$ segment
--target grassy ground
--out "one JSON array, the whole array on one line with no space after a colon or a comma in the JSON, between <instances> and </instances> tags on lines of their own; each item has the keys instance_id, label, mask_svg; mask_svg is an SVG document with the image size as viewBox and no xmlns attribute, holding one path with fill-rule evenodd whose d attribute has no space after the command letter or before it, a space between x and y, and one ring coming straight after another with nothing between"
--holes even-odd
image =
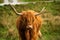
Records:
<instances>
[{"instance_id":1,"label":"grassy ground","mask_svg":"<svg viewBox=\"0 0 60 40\"><path fill-rule=\"evenodd\" d=\"M43 36L42 36L41 40L60 40L60 2L44 3L46 2L41 3L43 2L39 2L35 4L30 3L32 4L20 5L13 6L18 10L16 11L20 12L24 10L34 10L38 12L40 12L43 7L46 7L45 11L42 15L41 13L41 16L43 19L44 20L41 30ZM16 18L18 17L11 8L11 7L6 5L4 6L0 6L0 40L19 40L18 37L19 39L18 34L16 27ZM40 40L40 39L39 38L39 40Z\"/></svg>"}]
</instances>

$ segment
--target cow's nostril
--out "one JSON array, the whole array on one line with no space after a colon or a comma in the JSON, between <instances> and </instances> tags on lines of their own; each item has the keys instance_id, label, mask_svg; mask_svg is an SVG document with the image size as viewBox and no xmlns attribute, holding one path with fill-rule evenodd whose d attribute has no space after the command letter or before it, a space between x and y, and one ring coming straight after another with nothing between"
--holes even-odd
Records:
<instances>
[{"instance_id":1,"label":"cow's nostril","mask_svg":"<svg viewBox=\"0 0 60 40\"><path fill-rule=\"evenodd\" d=\"M27 30L31 30L33 28L28 27Z\"/></svg>"}]
</instances>

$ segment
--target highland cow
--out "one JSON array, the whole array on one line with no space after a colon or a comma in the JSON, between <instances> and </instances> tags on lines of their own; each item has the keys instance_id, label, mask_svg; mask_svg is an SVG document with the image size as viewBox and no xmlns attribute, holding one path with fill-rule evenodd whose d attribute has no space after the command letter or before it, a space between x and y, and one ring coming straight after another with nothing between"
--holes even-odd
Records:
<instances>
[{"instance_id":1,"label":"highland cow","mask_svg":"<svg viewBox=\"0 0 60 40\"><path fill-rule=\"evenodd\" d=\"M42 36L41 35L40 29L42 24L42 18L41 20L40 16L35 15L37 14L37 12L30 10L26 11L24 11L20 14L22 15L18 17L16 24L17 24L17 28L19 33L19 35L21 38L21 40L37 40L38 36Z\"/></svg>"},{"instance_id":2,"label":"highland cow","mask_svg":"<svg viewBox=\"0 0 60 40\"><path fill-rule=\"evenodd\" d=\"M42 19L39 15L44 11L45 7L43 7L43 8L40 13L40 14L32 10L24 11L23 11L20 13L17 12L15 8L11 5L10 5L17 15L19 15L19 16L16 21L17 31L18 29L19 36L21 39L22 40L37 40L37 38L42 36L41 32L40 31L42 23Z\"/></svg>"}]
</instances>

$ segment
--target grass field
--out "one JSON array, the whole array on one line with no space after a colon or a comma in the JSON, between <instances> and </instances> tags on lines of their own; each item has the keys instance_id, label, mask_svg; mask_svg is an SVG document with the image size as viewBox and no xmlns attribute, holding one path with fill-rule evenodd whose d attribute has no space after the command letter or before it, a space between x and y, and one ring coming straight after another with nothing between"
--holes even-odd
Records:
<instances>
[{"instance_id":1,"label":"grass field","mask_svg":"<svg viewBox=\"0 0 60 40\"><path fill-rule=\"evenodd\" d=\"M18 12L20 12L24 10L34 10L38 12L40 12L43 7L46 7L45 11L42 15L41 13L41 17L42 17L44 22L43 22L41 30L42 34L43 35L41 39L39 37L39 40L60 40L60 2L53 2L49 3L43 2L37 2L36 4L32 4L32 3L24 5L16 5L14 6ZM16 18L18 17L15 13L11 8L10 6L6 5L4 6L0 6L0 40L19 40L19 38L18 35L19 37L16 27Z\"/></svg>"}]
</instances>

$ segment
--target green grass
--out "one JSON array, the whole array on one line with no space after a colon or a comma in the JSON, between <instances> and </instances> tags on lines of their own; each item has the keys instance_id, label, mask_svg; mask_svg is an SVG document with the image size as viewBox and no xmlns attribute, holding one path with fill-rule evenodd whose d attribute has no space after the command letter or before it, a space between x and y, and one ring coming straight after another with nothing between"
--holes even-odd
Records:
<instances>
[{"instance_id":1,"label":"green grass","mask_svg":"<svg viewBox=\"0 0 60 40\"><path fill-rule=\"evenodd\" d=\"M16 5L16 6L14 6L18 12L20 12L24 10L35 10L35 11L40 12L43 7L46 7L46 12L44 13L41 16L43 19L45 21L43 22L44 24L42 25L41 31L43 36L42 36L42 39L41 40L60 40L60 4L59 4L60 2L51 2L51 3L45 3L45 2L42 3L42 2L39 2L35 4L30 3L30 4L26 4L26 5ZM18 37L19 36L16 28L16 19L18 17L13 10L11 8L10 6L6 5L5 6L0 6L0 40L19 40L19 37ZM45 22L45 23L44 23ZM40 39L39 40L40 40Z\"/></svg>"},{"instance_id":2,"label":"green grass","mask_svg":"<svg viewBox=\"0 0 60 40\"><path fill-rule=\"evenodd\" d=\"M0 3L3 3L3 0L0 0Z\"/></svg>"}]
</instances>

